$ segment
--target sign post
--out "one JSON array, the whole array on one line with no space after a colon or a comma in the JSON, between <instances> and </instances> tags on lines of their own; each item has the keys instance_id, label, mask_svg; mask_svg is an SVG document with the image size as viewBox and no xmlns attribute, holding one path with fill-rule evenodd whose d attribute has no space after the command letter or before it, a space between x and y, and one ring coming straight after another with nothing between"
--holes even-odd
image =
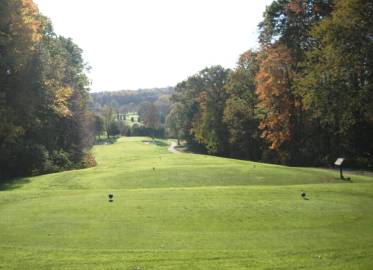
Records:
<instances>
[{"instance_id":1,"label":"sign post","mask_svg":"<svg viewBox=\"0 0 373 270\"><path fill-rule=\"evenodd\" d=\"M343 180L350 180L350 178L344 178L343 173L343 163L345 159L343 158L338 158L335 162L334 164L337 166L339 166L340 170L340 178Z\"/></svg>"}]
</instances>

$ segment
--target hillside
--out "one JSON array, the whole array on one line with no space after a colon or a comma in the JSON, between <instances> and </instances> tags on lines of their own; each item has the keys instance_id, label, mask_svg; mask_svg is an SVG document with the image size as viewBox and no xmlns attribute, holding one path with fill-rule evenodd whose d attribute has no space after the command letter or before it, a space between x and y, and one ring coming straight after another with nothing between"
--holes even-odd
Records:
<instances>
[{"instance_id":1,"label":"hillside","mask_svg":"<svg viewBox=\"0 0 373 270\"><path fill-rule=\"evenodd\" d=\"M66 172L22 179L2 186L0 194L0 269L275 269L369 269L373 262L373 236L372 231L373 177L350 175L352 182L341 182L336 171L305 168L294 168L184 153L170 154L167 141L158 141L157 145L145 144L146 138L121 138L116 144L95 146L94 150L98 163L97 167L83 170ZM114 195L114 203L109 203L106 196L111 191ZM307 192L307 200L301 199L300 191Z\"/></svg>"},{"instance_id":2,"label":"hillside","mask_svg":"<svg viewBox=\"0 0 373 270\"><path fill-rule=\"evenodd\" d=\"M122 112L138 112L141 108L143 104L156 102L161 103L168 101L168 97L173 93L174 89L173 87L167 87L163 88L146 89L132 90L126 90L107 92L103 92L91 93L91 104L93 111L99 111L105 106L111 107L117 111Z\"/></svg>"}]
</instances>

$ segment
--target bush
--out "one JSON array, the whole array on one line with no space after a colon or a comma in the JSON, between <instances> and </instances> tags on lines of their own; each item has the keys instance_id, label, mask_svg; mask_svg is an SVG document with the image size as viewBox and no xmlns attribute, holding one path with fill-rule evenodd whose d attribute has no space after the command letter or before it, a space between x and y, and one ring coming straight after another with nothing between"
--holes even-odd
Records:
<instances>
[{"instance_id":1,"label":"bush","mask_svg":"<svg viewBox=\"0 0 373 270\"><path fill-rule=\"evenodd\" d=\"M87 152L89 153L86 153L83 159L82 163L82 167L85 168L95 167L97 164L97 163L94 156L91 152Z\"/></svg>"},{"instance_id":2,"label":"bush","mask_svg":"<svg viewBox=\"0 0 373 270\"><path fill-rule=\"evenodd\" d=\"M50 158L54 165L59 168L59 170L71 168L73 165L71 161L70 162L69 154L62 150L58 150L60 151L54 151L51 153Z\"/></svg>"}]
</instances>

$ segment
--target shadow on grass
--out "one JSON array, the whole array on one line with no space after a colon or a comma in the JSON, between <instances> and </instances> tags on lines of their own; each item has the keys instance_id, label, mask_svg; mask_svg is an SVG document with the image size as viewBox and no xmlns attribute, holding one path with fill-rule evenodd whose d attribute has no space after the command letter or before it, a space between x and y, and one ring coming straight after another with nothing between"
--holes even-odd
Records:
<instances>
[{"instance_id":1,"label":"shadow on grass","mask_svg":"<svg viewBox=\"0 0 373 270\"><path fill-rule=\"evenodd\" d=\"M119 137L112 137L110 138L106 138L96 139L95 144L96 145L106 145L113 144L117 141Z\"/></svg>"},{"instance_id":2,"label":"shadow on grass","mask_svg":"<svg viewBox=\"0 0 373 270\"><path fill-rule=\"evenodd\" d=\"M158 139L153 139L155 140L143 140L142 142L146 144L153 144L157 146L164 147L166 147L170 145L166 142L162 140Z\"/></svg>"},{"instance_id":3,"label":"shadow on grass","mask_svg":"<svg viewBox=\"0 0 373 270\"><path fill-rule=\"evenodd\" d=\"M0 179L0 193L1 191L5 191L14 190L20 188L24 185L29 183L31 181L27 178L12 178L10 179Z\"/></svg>"}]
</instances>

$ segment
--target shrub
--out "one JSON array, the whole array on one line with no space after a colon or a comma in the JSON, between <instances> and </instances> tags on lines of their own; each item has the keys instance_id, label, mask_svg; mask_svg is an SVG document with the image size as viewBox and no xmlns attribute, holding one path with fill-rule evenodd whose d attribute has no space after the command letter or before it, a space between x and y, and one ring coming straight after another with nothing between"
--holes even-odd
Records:
<instances>
[{"instance_id":1,"label":"shrub","mask_svg":"<svg viewBox=\"0 0 373 270\"><path fill-rule=\"evenodd\" d=\"M91 152L87 152L89 153L86 153L83 159L82 163L82 167L85 168L95 167L97 164L97 163L94 156Z\"/></svg>"}]
</instances>

